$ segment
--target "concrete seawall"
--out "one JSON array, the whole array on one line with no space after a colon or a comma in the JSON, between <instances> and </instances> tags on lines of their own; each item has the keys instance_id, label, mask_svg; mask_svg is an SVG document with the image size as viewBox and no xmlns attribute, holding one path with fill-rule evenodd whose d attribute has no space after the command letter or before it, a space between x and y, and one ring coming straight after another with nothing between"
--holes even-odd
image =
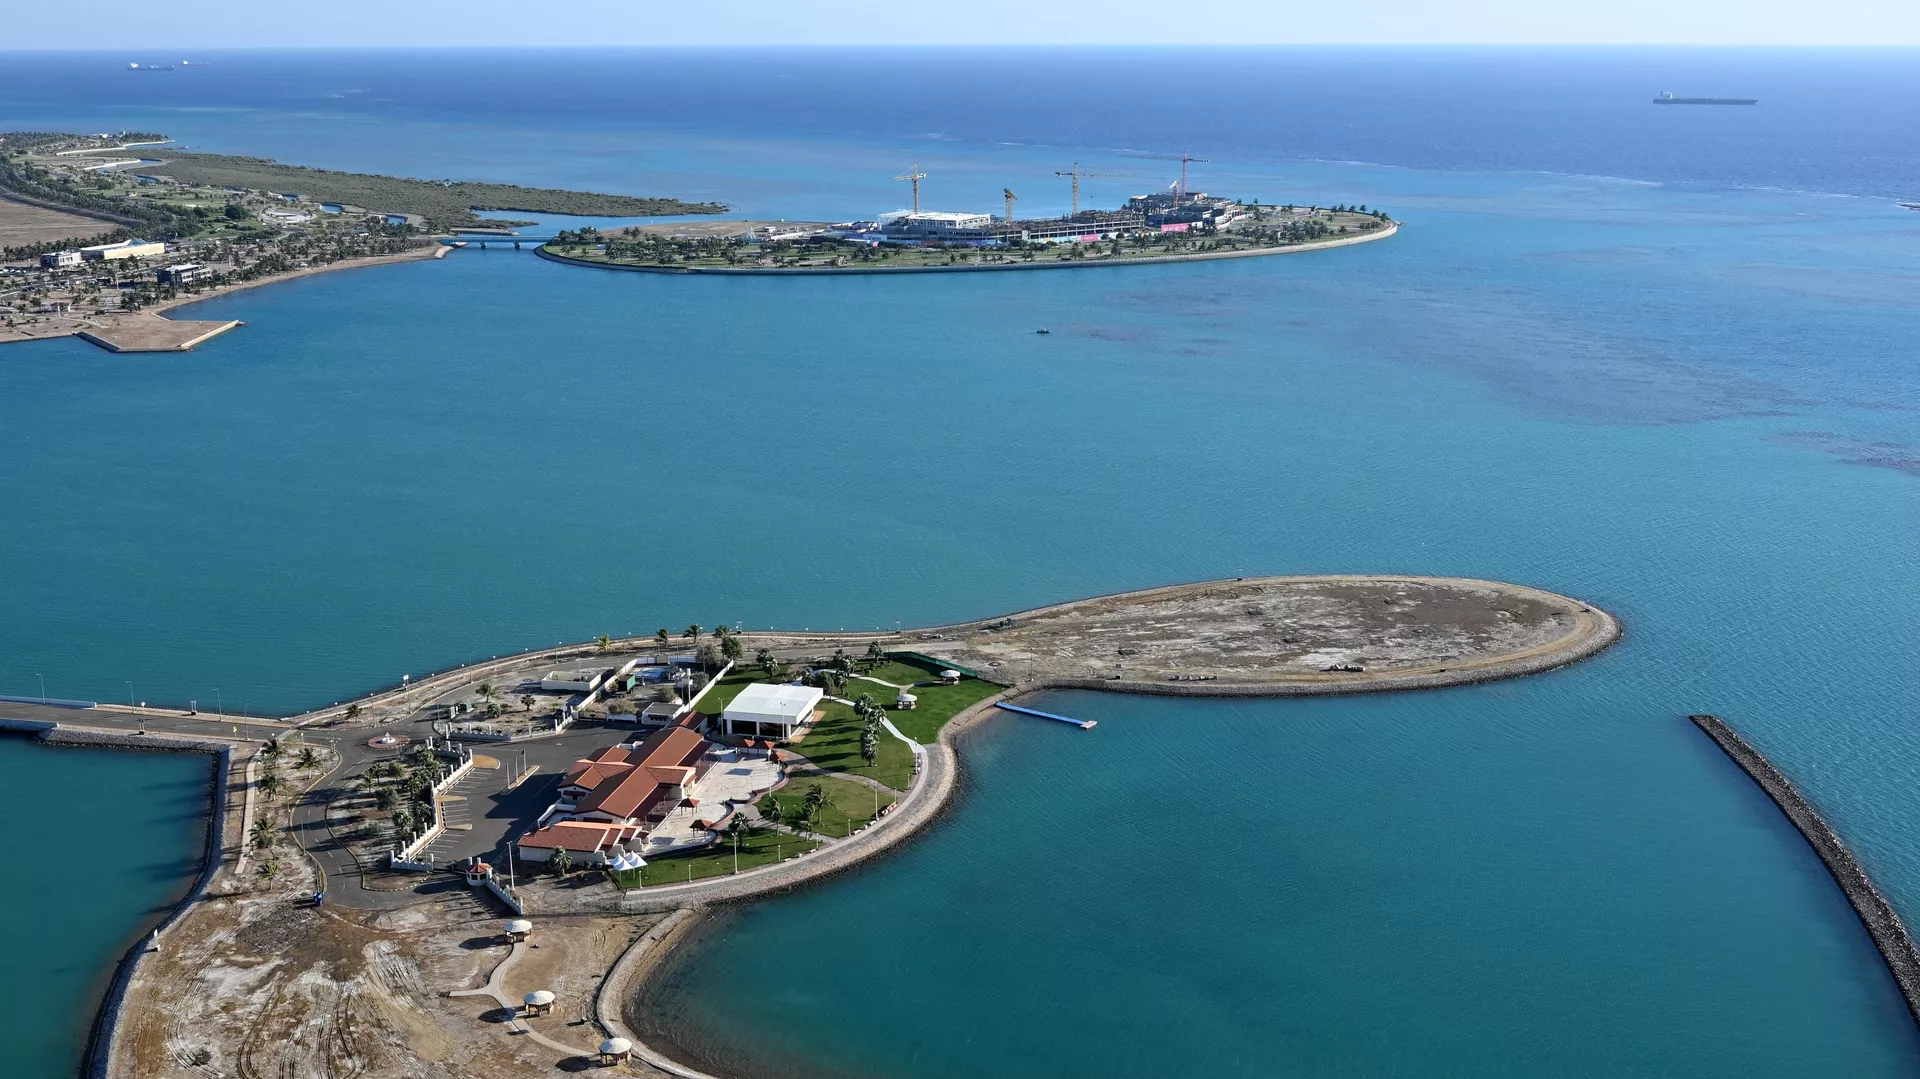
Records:
<instances>
[{"instance_id":1,"label":"concrete seawall","mask_svg":"<svg viewBox=\"0 0 1920 1079\"><path fill-rule=\"evenodd\" d=\"M1920 1024L1920 953L1903 921L1858 863L1851 851L1789 779L1724 721L1715 715L1697 714L1689 717L1772 799L1811 846L1850 902L1884 959L1916 1022Z\"/></svg>"}]
</instances>

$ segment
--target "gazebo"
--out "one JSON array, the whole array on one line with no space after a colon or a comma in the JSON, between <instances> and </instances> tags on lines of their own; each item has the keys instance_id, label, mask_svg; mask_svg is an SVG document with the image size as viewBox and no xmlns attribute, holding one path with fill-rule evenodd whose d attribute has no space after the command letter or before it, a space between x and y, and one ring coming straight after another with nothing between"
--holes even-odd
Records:
<instances>
[{"instance_id":1,"label":"gazebo","mask_svg":"<svg viewBox=\"0 0 1920 1079\"><path fill-rule=\"evenodd\" d=\"M533 928L532 922L525 919L515 919L506 922L504 926L504 932L509 942L519 942L528 939Z\"/></svg>"},{"instance_id":2,"label":"gazebo","mask_svg":"<svg viewBox=\"0 0 1920 1079\"><path fill-rule=\"evenodd\" d=\"M605 1040L600 1044L599 1051L600 1063L604 1065L614 1065L628 1060L632 1055L632 1043L625 1038L614 1037Z\"/></svg>"},{"instance_id":3,"label":"gazebo","mask_svg":"<svg viewBox=\"0 0 1920 1079\"><path fill-rule=\"evenodd\" d=\"M552 1010L556 999L555 994L546 990L537 990L527 993L523 998L523 1014L530 1016L544 1016Z\"/></svg>"},{"instance_id":4,"label":"gazebo","mask_svg":"<svg viewBox=\"0 0 1920 1079\"><path fill-rule=\"evenodd\" d=\"M903 690L898 693L896 700L896 708L903 710L911 710L915 708L917 704L917 696Z\"/></svg>"}]
</instances>

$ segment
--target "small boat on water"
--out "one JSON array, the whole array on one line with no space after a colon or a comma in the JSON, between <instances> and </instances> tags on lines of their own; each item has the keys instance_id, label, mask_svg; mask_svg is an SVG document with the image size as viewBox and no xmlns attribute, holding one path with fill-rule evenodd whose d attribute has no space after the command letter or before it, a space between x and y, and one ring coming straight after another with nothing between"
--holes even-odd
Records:
<instances>
[{"instance_id":1,"label":"small boat on water","mask_svg":"<svg viewBox=\"0 0 1920 1079\"><path fill-rule=\"evenodd\" d=\"M1034 331L1036 335L1050 335L1051 331L1047 328L1041 328Z\"/></svg>"}]
</instances>

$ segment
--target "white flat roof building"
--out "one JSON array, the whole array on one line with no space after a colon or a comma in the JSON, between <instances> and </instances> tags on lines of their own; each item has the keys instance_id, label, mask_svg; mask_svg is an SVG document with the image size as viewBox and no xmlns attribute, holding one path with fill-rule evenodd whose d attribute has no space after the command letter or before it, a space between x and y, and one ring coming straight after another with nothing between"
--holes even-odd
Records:
<instances>
[{"instance_id":1,"label":"white flat roof building","mask_svg":"<svg viewBox=\"0 0 1920 1079\"><path fill-rule=\"evenodd\" d=\"M737 736L791 739L795 729L810 719L824 697L824 692L817 687L759 684L755 683L745 688L722 712L727 732Z\"/></svg>"}]
</instances>

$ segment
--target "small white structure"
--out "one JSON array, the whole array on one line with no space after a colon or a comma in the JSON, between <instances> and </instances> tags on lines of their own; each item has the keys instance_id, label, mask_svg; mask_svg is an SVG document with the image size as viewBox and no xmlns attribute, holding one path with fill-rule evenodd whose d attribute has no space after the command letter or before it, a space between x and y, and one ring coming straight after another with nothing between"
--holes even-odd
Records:
<instances>
[{"instance_id":1,"label":"small white structure","mask_svg":"<svg viewBox=\"0 0 1920 1079\"><path fill-rule=\"evenodd\" d=\"M962 677L962 673L956 670L948 669L942 671L940 675L940 681L946 685L953 685L958 683Z\"/></svg>"},{"instance_id":2,"label":"small white structure","mask_svg":"<svg viewBox=\"0 0 1920 1079\"><path fill-rule=\"evenodd\" d=\"M550 692L589 692L599 686L603 672L591 671L580 671L570 672L552 671L544 675L540 683L540 689Z\"/></svg>"},{"instance_id":3,"label":"small white structure","mask_svg":"<svg viewBox=\"0 0 1920 1079\"><path fill-rule=\"evenodd\" d=\"M917 705L917 696L901 689L896 698L896 708L903 710L913 710Z\"/></svg>"},{"instance_id":4,"label":"small white structure","mask_svg":"<svg viewBox=\"0 0 1920 1079\"><path fill-rule=\"evenodd\" d=\"M609 1065L617 1064L628 1060L632 1054L632 1043L626 1039L615 1037L604 1040L599 1047L599 1054L602 1064Z\"/></svg>"},{"instance_id":5,"label":"small white structure","mask_svg":"<svg viewBox=\"0 0 1920 1079\"><path fill-rule=\"evenodd\" d=\"M526 1015L547 1015L553 1007L556 999L555 994L546 990L538 990L527 993L523 998L523 1010Z\"/></svg>"},{"instance_id":6,"label":"small white structure","mask_svg":"<svg viewBox=\"0 0 1920 1079\"><path fill-rule=\"evenodd\" d=\"M726 731L735 736L791 740L796 729L808 722L820 705L825 693L816 687L754 683L745 688L722 712Z\"/></svg>"},{"instance_id":7,"label":"small white structure","mask_svg":"<svg viewBox=\"0 0 1920 1079\"><path fill-rule=\"evenodd\" d=\"M39 266L44 269L56 269L77 266L82 262L82 256L78 250L66 250L44 253L39 256Z\"/></svg>"},{"instance_id":8,"label":"small white structure","mask_svg":"<svg viewBox=\"0 0 1920 1079\"><path fill-rule=\"evenodd\" d=\"M534 926L530 920L522 919L514 919L505 923L504 931L509 941L517 942L527 940Z\"/></svg>"}]
</instances>

